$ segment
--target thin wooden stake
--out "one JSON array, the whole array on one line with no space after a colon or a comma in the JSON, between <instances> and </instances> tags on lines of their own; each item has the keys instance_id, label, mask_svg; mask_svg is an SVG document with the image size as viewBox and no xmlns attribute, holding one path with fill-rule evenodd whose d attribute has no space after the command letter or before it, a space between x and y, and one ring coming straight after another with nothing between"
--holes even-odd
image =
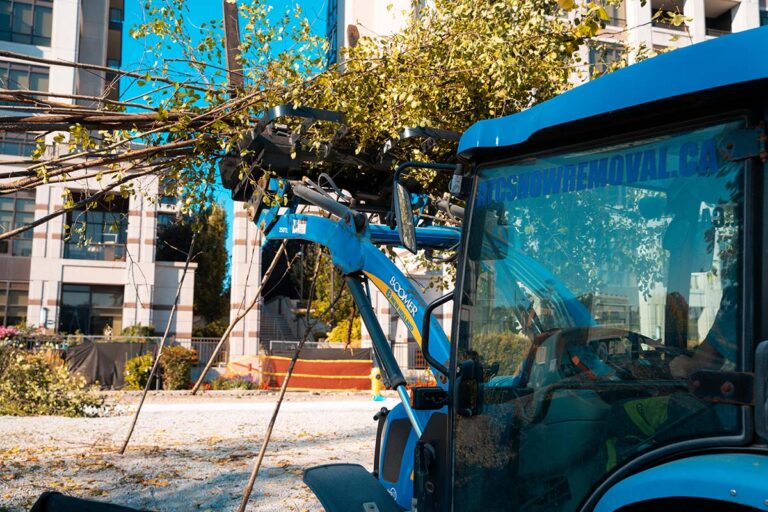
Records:
<instances>
[{"instance_id":1,"label":"thin wooden stake","mask_svg":"<svg viewBox=\"0 0 768 512\"><path fill-rule=\"evenodd\" d=\"M174 301L159 348L152 367L140 401L134 416L128 433L119 452L120 456L124 454L134 431L137 421L150 386L157 371L159 363L176 311L184 281L187 274L198 232L195 231L192 237L186 259L184 268L176 293Z\"/></svg>"}]
</instances>

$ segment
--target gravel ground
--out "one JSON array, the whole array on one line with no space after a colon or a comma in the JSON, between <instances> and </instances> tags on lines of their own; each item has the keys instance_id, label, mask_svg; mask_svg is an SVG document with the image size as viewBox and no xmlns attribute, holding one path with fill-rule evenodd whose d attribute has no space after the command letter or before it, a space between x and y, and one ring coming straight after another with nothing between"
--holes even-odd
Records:
<instances>
[{"instance_id":1,"label":"gravel ground","mask_svg":"<svg viewBox=\"0 0 768 512\"><path fill-rule=\"evenodd\" d=\"M27 511L41 492L55 489L75 496L104 500L145 510L176 511L236 510L268 423L276 397L273 392L210 392L199 398L176 393L161 392L148 397L131 443L124 457L115 453L127 431L139 396L129 393L116 393L107 395L107 403L111 405L112 416L91 418L33 417L0 417L0 511ZM359 463L371 469L376 426L371 416L383 405L391 408L396 402L392 396L385 402L373 402L368 394L347 394L289 393L282 407L248 510L257 511L316 511L322 508L301 480L303 468L334 461Z\"/></svg>"}]
</instances>

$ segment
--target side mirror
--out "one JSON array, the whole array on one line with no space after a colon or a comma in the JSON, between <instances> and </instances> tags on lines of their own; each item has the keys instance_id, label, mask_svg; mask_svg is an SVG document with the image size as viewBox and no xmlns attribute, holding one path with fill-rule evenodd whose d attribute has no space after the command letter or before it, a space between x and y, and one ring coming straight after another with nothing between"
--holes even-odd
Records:
<instances>
[{"instance_id":1,"label":"side mirror","mask_svg":"<svg viewBox=\"0 0 768 512\"><path fill-rule=\"evenodd\" d=\"M393 189L393 199L395 212L395 216L400 240L402 246L414 254L416 254L418 249L416 239L415 227L413 221L413 211L409 192L404 185L397 181Z\"/></svg>"}]
</instances>

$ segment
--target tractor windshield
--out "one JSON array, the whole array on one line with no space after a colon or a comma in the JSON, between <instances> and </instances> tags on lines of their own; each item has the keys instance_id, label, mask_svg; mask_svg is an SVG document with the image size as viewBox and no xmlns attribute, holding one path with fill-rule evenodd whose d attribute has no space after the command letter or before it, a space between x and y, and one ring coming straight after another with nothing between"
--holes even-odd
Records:
<instances>
[{"instance_id":1,"label":"tractor windshield","mask_svg":"<svg viewBox=\"0 0 768 512\"><path fill-rule=\"evenodd\" d=\"M455 510L575 510L595 486L615 469L643 452L679 441L736 435L741 429L739 406L704 401L688 391L692 374L738 370L741 356L741 273L744 163L725 161L722 156L723 136L743 127L741 120L592 150L545 156L481 169L470 222L459 330L459 360L474 358L484 368L475 415L457 415L455 430Z\"/></svg>"}]
</instances>

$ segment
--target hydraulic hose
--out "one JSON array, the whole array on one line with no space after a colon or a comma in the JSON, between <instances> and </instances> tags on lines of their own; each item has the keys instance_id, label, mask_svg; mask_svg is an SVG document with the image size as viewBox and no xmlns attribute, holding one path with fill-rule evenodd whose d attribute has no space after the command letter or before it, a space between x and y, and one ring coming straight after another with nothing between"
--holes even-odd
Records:
<instances>
[{"instance_id":1,"label":"hydraulic hose","mask_svg":"<svg viewBox=\"0 0 768 512\"><path fill-rule=\"evenodd\" d=\"M446 212L449 216L464 220L464 208L450 203L451 202L445 199L440 199L434 203L437 208L441 211Z\"/></svg>"},{"instance_id":2,"label":"hydraulic hose","mask_svg":"<svg viewBox=\"0 0 768 512\"><path fill-rule=\"evenodd\" d=\"M364 214L355 211L331 198L311 189L300 182L294 181L290 183L294 194L305 201L326 211L338 217L346 222L352 222L359 233L365 227L366 219Z\"/></svg>"}]
</instances>

